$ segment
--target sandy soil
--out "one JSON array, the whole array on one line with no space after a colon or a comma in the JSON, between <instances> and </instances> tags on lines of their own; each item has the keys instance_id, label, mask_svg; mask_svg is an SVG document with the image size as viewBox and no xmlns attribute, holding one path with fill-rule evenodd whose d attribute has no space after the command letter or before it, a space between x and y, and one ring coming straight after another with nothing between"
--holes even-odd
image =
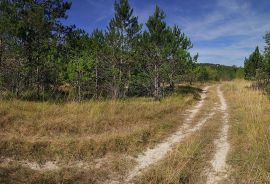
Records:
<instances>
[{"instance_id":1,"label":"sandy soil","mask_svg":"<svg viewBox=\"0 0 270 184\"><path fill-rule=\"evenodd\" d=\"M215 113L215 111L209 114L205 117L193 127L191 127L191 123L193 119L198 113L203 106L205 99L207 96L207 90L209 89L209 85L203 89L205 90L201 96L201 99L196 106L192 109L188 111L189 113L188 117L185 119L185 123L180 127L178 131L173 134L163 142L157 145L153 148L147 150L136 158L137 165L135 167L129 174L124 182L129 183L136 176L140 174L146 168L162 159L168 152L172 150L173 145L180 142L185 138L194 132L200 129Z\"/></svg>"},{"instance_id":2,"label":"sandy soil","mask_svg":"<svg viewBox=\"0 0 270 184\"><path fill-rule=\"evenodd\" d=\"M217 91L218 96L220 100L220 110L223 114L222 121L223 119L223 126L220 134L218 139L216 140L215 141L216 151L215 149L215 154L212 160L211 159L211 164L212 168L210 170L207 174L207 184L216 184L222 181L227 178L229 167L226 162L226 160L230 147L230 145L228 141L228 129L229 131L228 119L227 104L222 92L221 93L220 86L218 86Z\"/></svg>"}]
</instances>

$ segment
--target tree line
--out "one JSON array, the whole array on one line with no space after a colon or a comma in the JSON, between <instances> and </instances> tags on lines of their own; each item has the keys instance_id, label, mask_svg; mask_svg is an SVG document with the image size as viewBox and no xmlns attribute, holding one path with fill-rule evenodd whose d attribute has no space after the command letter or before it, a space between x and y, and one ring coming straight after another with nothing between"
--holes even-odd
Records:
<instances>
[{"instance_id":1,"label":"tree line","mask_svg":"<svg viewBox=\"0 0 270 184\"><path fill-rule=\"evenodd\" d=\"M244 78L244 70L242 67L238 67L234 65L232 66L227 66L219 64L205 63L198 63L197 66L196 70L197 76L197 81L203 82L210 81L229 81L238 78Z\"/></svg>"},{"instance_id":2,"label":"tree line","mask_svg":"<svg viewBox=\"0 0 270 184\"><path fill-rule=\"evenodd\" d=\"M255 48L254 52L252 52L248 58L245 58L244 65L244 73L245 79L250 80L256 81L256 84L254 84L256 88L261 88L265 90L269 93L270 93L270 32L269 32L264 35L265 45L264 51L265 52L261 53L258 46Z\"/></svg>"},{"instance_id":3,"label":"tree line","mask_svg":"<svg viewBox=\"0 0 270 184\"><path fill-rule=\"evenodd\" d=\"M197 64L198 54L192 56L190 50L194 45L178 25L170 26L166 24L164 11L157 6L145 25L146 29L143 29L143 25L138 21L138 17L134 15L132 8L127 0L117 0L114 4L115 15L109 22L106 30L95 29L91 34L74 26L65 26L61 21L68 18L66 13L71 7L71 3L63 0L0 0L0 89L3 94L24 99L51 99L60 98L81 100L87 98L111 97L115 99L130 96L152 96L156 99L160 99L167 91L173 91L176 84L183 82L192 82L198 79L198 73Z\"/></svg>"}]
</instances>

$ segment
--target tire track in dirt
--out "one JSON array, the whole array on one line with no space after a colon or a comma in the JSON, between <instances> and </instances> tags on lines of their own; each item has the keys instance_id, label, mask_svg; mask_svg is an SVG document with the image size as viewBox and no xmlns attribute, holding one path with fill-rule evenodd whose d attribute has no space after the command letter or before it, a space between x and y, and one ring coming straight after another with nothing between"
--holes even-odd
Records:
<instances>
[{"instance_id":1,"label":"tire track in dirt","mask_svg":"<svg viewBox=\"0 0 270 184\"><path fill-rule=\"evenodd\" d=\"M182 141L182 140L198 130L215 114L215 109L198 123L193 127L191 127L192 120L193 120L195 116L196 116L203 106L205 99L207 96L207 91L210 87L208 86L204 88L203 93L201 96L201 99L196 106L192 109L188 111L190 113L188 117L185 119L185 123L181 126L179 130L173 134L163 142L159 144L152 149L147 149L144 153L139 155L135 160L136 160L137 164L134 169L130 172L126 178L125 183L131 183L131 181L134 177L140 175L143 170L147 168L151 165L157 162L163 158L168 152L172 150L173 145Z\"/></svg>"},{"instance_id":2,"label":"tire track in dirt","mask_svg":"<svg viewBox=\"0 0 270 184\"><path fill-rule=\"evenodd\" d=\"M227 178L228 174L229 167L226 162L226 159L229 152L230 146L230 145L228 141L228 136L229 126L228 121L229 115L227 111L227 104L219 85L217 89L217 93L220 100L220 110L223 114L222 120L223 122L223 126L220 134L218 139L215 140L214 143L216 147L215 154L212 160L211 159L211 164L212 168L208 171L207 178L207 184L216 184Z\"/></svg>"}]
</instances>

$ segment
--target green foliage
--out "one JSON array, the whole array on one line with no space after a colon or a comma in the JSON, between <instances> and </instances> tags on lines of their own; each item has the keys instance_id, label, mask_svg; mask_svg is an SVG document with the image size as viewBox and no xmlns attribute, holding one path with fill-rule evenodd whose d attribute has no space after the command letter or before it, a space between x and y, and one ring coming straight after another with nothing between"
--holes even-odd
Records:
<instances>
[{"instance_id":1,"label":"green foliage","mask_svg":"<svg viewBox=\"0 0 270 184\"><path fill-rule=\"evenodd\" d=\"M248 59L245 59L245 68L244 66L245 74L245 78L255 80L256 78L256 82L255 84L256 88L260 88L264 89L267 93L269 93L270 75L270 32L269 32L264 35L265 42L265 50L262 56L260 53L258 47L256 49L250 56Z\"/></svg>"},{"instance_id":2,"label":"green foliage","mask_svg":"<svg viewBox=\"0 0 270 184\"><path fill-rule=\"evenodd\" d=\"M248 59L246 57L244 64L245 78L248 79L255 79L256 75L256 71L260 68L261 68L263 64L262 61L263 63L263 58L261 54L260 53L258 46L257 46L254 52L250 55Z\"/></svg>"},{"instance_id":3,"label":"green foliage","mask_svg":"<svg viewBox=\"0 0 270 184\"><path fill-rule=\"evenodd\" d=\"M108 30L106 33L106 40L108 45L107 49L110 57L109 62L111 66L111 75L112 81L110 87L112 89L111 96L114 98L121 97L125 97L129 90L131 78L132 68L135 64L134 57L135 47L137 40L140 35L142 25L138 24L138 17L133 16L133 10L130 6L127 0L122 0L118 1L115 1L114 7L115 11L115 15L114 16L109 23Z\"/></svg>"},{"instance_id":4,"label":"green foliage","mask_svg":"<svg viewBox=\"0 0 270 184\"><path fill-rule=\"evenodd\" d=\"M54 85L57 77L57 73L55 63L58 54L57 49L59 41L58 36L61 32L62 25L60 24L59 20L66 17L65 12L70 8L71 4L60 0L50 1L46 0L38 1L24 1L16 0L12 1L6 0L0 1L1 23L0 28L1 42L0 40L1 56L1 67L7 75L4 75L4 84L12 91L16 91L17 95L24 90L34 89L39 97L41 91L49 90L50 85ZM10 77L12 81L10 86Z\"/></svg>"},{"instance_id":5,"label":"green foliage","mask_svg":"<svg viewBox=\"0 0 270 184\"><path fill-rule=\"evenodd\" d=\"M176 83L213 80L234 78L236 74L223 74L224 72L211 66L203 67L197 65L198 54L193 57L189 51L193 46L190 40L177 25L169 27L165 20L165 12L157 5L154 12L149 18L146 24L146 30L142 32L142 25L138 21L138 17L134 16L132 8L127 0L116 0L114 6L115 13L110 21L106 30L95 30L90 34L73 26L65 26L61 23L61 19L67 19L66 12L72 5L64 0L42 0L38 1L2 0L0 6L0 89L12 94L19 98L36 100L40 99L61 98L81 101L85 98L101 98L105 97L116 98L123 98L129 96L152 96L159 100L167 91L174 91Z\"/></svg>"},{"instance_id":6,"label":"green foliage","mask_svg":"<svg viewBox=\"0 0 270 184\"><path fill-rule=\"evenodd\" d=\"M197 80L203 82L210 80L213 81L221 81L219 80L225 81L232 80L238 78L243 78L244 76L243 68L241 68L234 66L228 66L216 64L211 64L205 63L207 64L197 64L197 72L196 70L197 76Z\"/></svg>"},{"instance_id":7,"label":"green foliage","mask_svg":"<svg viewBox=\"0 0 270 184\"><path fill-rule=\"evenodd\" d=\"M266 47L265 45L265 50L264 54L263 63L262 67L261 67L263 72L264 72L265 77L264 77L269 83L270 77L270 32L268 32L267 34L266 32L264 39L265 39Z\"/></svg>"}]
</instances>

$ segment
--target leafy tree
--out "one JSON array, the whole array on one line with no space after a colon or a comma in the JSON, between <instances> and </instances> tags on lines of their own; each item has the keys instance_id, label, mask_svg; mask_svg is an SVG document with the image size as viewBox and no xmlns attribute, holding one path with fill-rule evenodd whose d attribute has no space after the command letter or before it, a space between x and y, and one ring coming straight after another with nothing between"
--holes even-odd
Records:
<instances>
[{"instance_id":1,"label":"leafy tree","mask_svg":"<svg viewBox=\"0 0 270 184\"><path fill-rule=\"evenodd\" d=\"M199 69L198 74L198 79L200 82L204 82L209 80L210 79L209 75L210 75L206 68L204 67L203 67Z\"/></svg>"}]
</instances>

